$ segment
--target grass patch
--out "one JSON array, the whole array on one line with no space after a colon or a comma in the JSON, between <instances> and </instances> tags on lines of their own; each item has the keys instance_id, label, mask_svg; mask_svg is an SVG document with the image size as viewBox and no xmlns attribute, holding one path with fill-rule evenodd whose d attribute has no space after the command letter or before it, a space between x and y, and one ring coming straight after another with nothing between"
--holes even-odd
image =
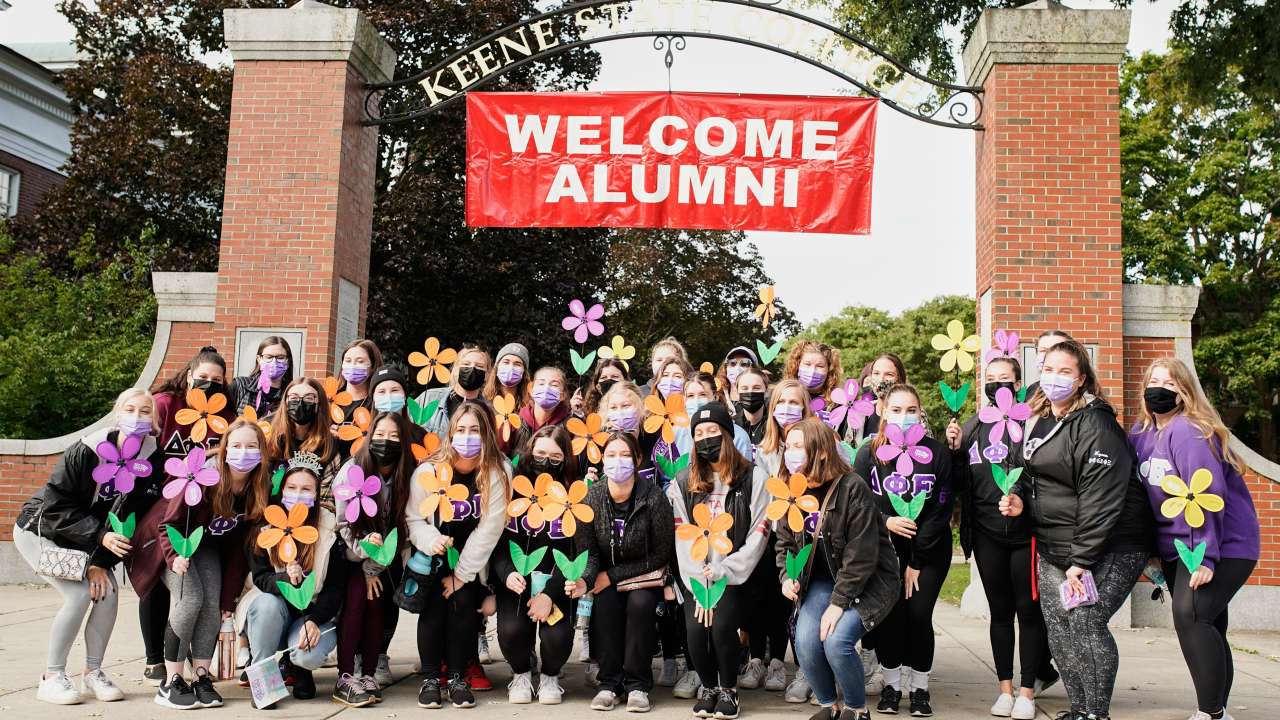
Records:
<instances>
[{"instance_id":1,"label":"grass patch","mask_svg":"<svg viewBox=\"0 0 1280 720\"><path fill-rule=\"evenodd\" d=\"M962 596L970 581L970 565L966 563L952 566L941 589L940 596L942 600L956 606L960 605Z\"/></svg>"}]
</instances>

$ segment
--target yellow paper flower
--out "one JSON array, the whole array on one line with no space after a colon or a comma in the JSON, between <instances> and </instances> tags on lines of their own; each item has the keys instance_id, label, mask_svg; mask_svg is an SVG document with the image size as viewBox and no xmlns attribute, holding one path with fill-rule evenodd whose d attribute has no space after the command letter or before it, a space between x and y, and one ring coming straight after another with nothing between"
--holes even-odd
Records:
<instances>
[{"instance_id":1,"label":"yellow paper flower","mask_svg":"<svg viewBox=\"0 0 1280 720\"><path fill-rule=\"evenodd\" d=\"M612 339L611 346L602 346L598 352L598 356L603 359L608 359L615 358L623 362L624 366L629 370L628 360L634 358L636 353L634 346L627 345L625 339L619 335L615 335Z\"/></svg>"},{"instance_id":2,"label":"yellow paper flower","mask_svg":"<svg viewBox=\"0 0 1280 720\"><path fill-rule=\"evenodd\" d=\"M973 355L978 352L980 340L976 333L965 337L963 324L958 320L952 320L947 324L947 335L937 334L932 337L932 348L941 351L945 351L940 361L939 366L943 372L949 372L958 366L961 372L971 371L974 366Z\"/></svg>"},{"instance_id":3,"label":"yellow paper flower","mask_svg":"<svg viewBox=\"0 0 1280 720\"><path fill-rule=\"evenodd\" d=\"M1179 477L1169 474L1164 475L1160 483L1162 490L1172 496L1161 504L1161 513L1167 518L1174 518L1184 513L1186 521L1191 528L1199 528L1205 523L1204 511L1217 512L1223 509L1225 503L1219 495L1204 492L1212 485L1213 477L1211 471L1204 467L1195 471L1192 476L1190 487Z\"/></svg>"},{"instance_id":4,"label":"yellow paper flower","mask_svg":"<svg viewBox=\"0 0 1280 720\"><path fill-rule=\"evenodd\" d=\"M727 531L733 526L733 516L729 513L723 513L712 519L709 507L704 503L693 506L691 523L680 525L676 530L676 537L683 541L692 541L690 555L694 562L702 562L707 556L710 548L723 555L729 554L733 548L732 542L727 536Z\"/></svg>"},{"instance_id":5,"label":"yellow paper flower","mask_svg":"<svg viewBox=\"0 0 1280 720\"><path fill-rule=\"evenodd\" d=\"M755 310L754 316L762 322L763 329L767 330L769 325L776 313L776 308L774 303L776 298L775 287L771 285L759 287L758 295L760 303Z\"/></svg>"}]
</instances>

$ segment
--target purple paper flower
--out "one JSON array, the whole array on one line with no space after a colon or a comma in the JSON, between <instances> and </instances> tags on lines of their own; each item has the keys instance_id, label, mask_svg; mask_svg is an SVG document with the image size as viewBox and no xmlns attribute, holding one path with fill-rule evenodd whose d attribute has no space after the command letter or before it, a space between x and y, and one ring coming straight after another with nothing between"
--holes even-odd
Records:
<instances>
[{"instance_id":1,"label":"purple paper flower","mask_svg":"<svg viewBox=\"0 0 1280 720\"><path fill-rule=\"evenodd\" d=\"M859 395L860 389L856 380L850 379L842 387L838 387L830 393L833 409L825 420L833 428L837 428L848 417L851 425L858 425L875 411L875 406L870 394Z\"/></svg>"},{"instance_id":2,"label":"purple paper flower","mask_svg":"<svg viewBox=\"0 0 1280 720\"><path fill-rule=\"evenodd\" d=\"M569 304L571 314L562 320L563 329L574 332L574 338L577 343L582 344L591 336L598 336L604 333L604 326L599 321L605 312L601 303L595 303L588 310L580 299L574 299Z\"/></svg>"},{"instance_id":3,"label":"purple paper flower","mask_svg":"<svg viewBox=\"0 0 1280 720\"><path fill-rule=\"evenodd\" d=\"M367 516L373 517L377 511L376 497L380 492L382 485L381 479L375 475L365 476L363 469L358 465L353 464L348 471L345 479L334 485L333 492L335 498L346 503L345 518L348 523L354 523L360 516L362 508Z\"/></svg>"},{"instance_id":4,"label":"purple paper flower","mask_svg":"<svg viewBox=\"0 0 1280 720\"><path fill-rule=\"evenodd\" d=\"M1015 331L997 330L995 334L995 347L988 350L984 357L984 363L988 363L997 358L1003 357L1014 358L1016 359L1019 346L1020 335Z\"/></svg>"},{"instance_id":5,"label":"purple paper flower","mask_svg":"<svg viewBox=\"0 0 1280 720\"><path fill-rule=\"evenodd\" d=\"M1003 387L997 390L995 404L984 406L979 412L979 420L984 423L994 423L990 431L989 439L992 444L998 443L1002 440L1007 429L1010 439L1015 443L1021 441L1023 432L1021 424L1031 416L1031 408L1025 403L1015 403L1013 393L1007 388Z\"/></svg>"},{"instance_id":6,"label":"purple paper flower","mask_svg":"<svg viewBox=\"0 0 1280 720\"><path fill-rule=\"evenodd\" d=\"M128 493L134 488L136 477L149 477L153 469L150 462L136 457L140 450L143 437L132 435L125 437L121 447L117 447L115 443L105 440L99 443L95 449L101 462L92 472L92 477L96 484L102 485L111 482L115 490L121 493Z\"/></svg>"},{"instance_id":7,"label":"purple paper flower","mask_svg":"<svg viewBox=\"0 0 1280 720\"><path fill-rule=\"evenodd\" d=\"M194 506L200 502L203 493L202 486L209 487L217 484L219 477L217 470L211 467L205 467L206 454L203 446L195 445L185 459L169 458L165 464L165 471L174 478L163 489L162 493L165 498L171 500L182 494L187 506Z\"/></svg>"},{"instance_id":8,"label":"purple paper flower","mask_svg":"<svg viewBox=\"0 0 1280 720\"><path fill-rule=\"evenodd\" d=\"M886 463L896 458L896 472L905 477L914 473L914 462L927 463L933 459L932 450L919 444L925 435L925 427L920 424L910 426L905 432L895 423L887 423L885 430L886 443L876 449L876 456L879 461Z\"/></svg>"}]
</instances>

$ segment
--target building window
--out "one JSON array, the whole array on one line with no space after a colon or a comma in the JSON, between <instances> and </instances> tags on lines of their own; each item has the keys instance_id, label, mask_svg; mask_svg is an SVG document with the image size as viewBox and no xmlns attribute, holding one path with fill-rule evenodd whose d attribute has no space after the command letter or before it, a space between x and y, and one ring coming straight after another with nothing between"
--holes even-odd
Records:
<instances>
[{"instance_id":1,"label":"building window","mask_svg":"<svg viewBox=\"0 0 1280 720\"><path fill-rule=\"evenodd\" d=\"M19 172L0 166L0 217L11 217L16 215L18 208L19 188L21 176Z\"/></svg>"}]
</instances>

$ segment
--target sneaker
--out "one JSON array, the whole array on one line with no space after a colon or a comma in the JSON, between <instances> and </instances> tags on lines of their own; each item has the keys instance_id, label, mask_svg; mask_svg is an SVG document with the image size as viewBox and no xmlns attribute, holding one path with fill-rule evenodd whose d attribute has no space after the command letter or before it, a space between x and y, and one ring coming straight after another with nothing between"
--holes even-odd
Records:
<instances>
[{"instance_id":1,"label":"sneaker","mask_svg":"<svg viewBox=\"0 0 1280 720\"><path fill-rule=\"evenodd\" d=\"M214 686L212 677L208 671L201 668L196 671L196 678L191 687L196 696L196 703L203 708L211 708L223 706L223 699Z\"/></svg>"},{"instance_id":2,"label":"sneaker","mask_svg":"<svg viewBox=\"0 0 1280 720\"><path fill-rule=\"evenodd\" d=\"M428 709L439 709L441 706L441 691L439 679L435 677L427 677L421 684L417 703L418 707Z\"/></svg>"},{"instance_id":3,"label":"sneaker","mask_svg":"<svg viewBox=\"0 0 1280 720\"><path fill-rule=\"evenodd\" d=\"M289 658L289 653L284 653L278 661L279 668L286 687L293 687L295 680L295 674L294 667Z\"/></svg>"},{"instance_id":4,"label":"sneaker","mask_svg":"<svg viewBox=\"0 0 1280 720\"><path fill-rule=\"evenodd\" d=\"M1013 695L1008 693L1001 693L991 707L990 714L996 717L1011 717L1015 702Z\"/></svg>"},{"instance_id":5,"label":"sneaker","mask_svg":"<svg viewBox=\"0 0 1280 720\"><path fill-rule=\"evenodd\" d=\"M162 683L158 688L154 700L155 704L165 707L178 710L198 709L196 695L180 674L174 674L169 680L168 684Z\"/></svg>"},{"instance_id":6,"label":"sneaker","mask_svg":"<svg viewBox=\"0 0 1280 720\"><path fill-rule=\"evenodd\" d=\"M612 690L600 690L594 697L590 704L591 709L599 711L609 711L613 709L617 701L617 696Z\"/></svg>"},{"instance_id":7,"label":"sneaker","mask_svg":"<svg viewBox=\"0 0 1280 720\"><path fill-rule=\"evenodd\" d=\"M738 717L739 711L738 695L736 690L727 688L721 688L718 693L718 698L715 707L714 717L718 720L734 720Z\"/></svg>"},{"instance_id":8,"label":"sneaker","mask_svg":"<svg viewBox=\"0 0 1280 720\"><path fill-rule=\"evenodd\" d=\"M468 682L470 689L479 692L484 692L493 690L494 686L487 676L480 662L472 661L468 666L465 673L465 678Z\"/></svg>"},{"instance_id":9,"label":"sneaker","mask_svg":"<svg viewBox=\"0 0 1280 720\"><path fill-rule=\"evenodd\" d=\"M930 696L928 690L920 689L915 689L910 692L910 712L913 717L931 717L933 713L930 703Z\"/></svg>"},{"instance_id":10,"label":"sneaker","mask_svg":"<svg viewBox=\"0 0 1280 720\"><path fill-rule=\"evenodd\" d=\"M841 711L839 720L870 720L870 714L868 710L864 710L860 712L853 711L852 709L846 707Z\"/></svg>"},{"instance_id":11,"label":"sneaker","mask_svg":"<svg viewBox=\"0 0 1280 720\"><path fill-rule=\"evenodd\" d=\"M714 717L716 705L719 699L719 694L715 689L703 687L699 689L697 699L693 707L692 713L694 717L701 718L709 718Z\"/></svg>"},{"instance_id":12,"label":"sneaker","mask_svg":"<svg viewBox=\"0 0 1280 720\"><path fill-rule=\"evenodd\" d=\"M368 693L358 677L343 672L336 683L331 697L333 702L349 707L364 707L375 703L376 699Z\"/></svg>"},{"instance_id":13,"label":"sneaker","mask_svg":"<svg viewBox=\"0 0 1280 720\"><path fill-rule=\"evenodd\" d=\"M673 689L672 693L675 698L686 699L693 699L696 695L701 683L700 679L696 671L689 670L682 675L676 683Z\"/></svg>"},{"instance_id":14,"label":"sneaker","mask_svg":"<svg viewBox=\"0 0 1280 720\"><path fill-rule=\"evenodd\" d=\"M1019 695L1016 699L1012 708L1010 717L1014 720L1034 720L1037 712L1036 703L1034 699L1029 698Z\"/></svg>"},{"instance_id":15,"label":"sneaker","mask_svg":"<svg viewBox=\"0 0 1280 720\"><path fill-rule=\"evenodd\" d=\"M837 713L834 706L819 707L821 708L811 716L809 720L840 720L841 713Z\"/></svg>"},{"instance_id":16,"label":"sneaker","mask_svg":"<svg viewBox=\"0 0 1280 720\"><path fill-rule=\"evenodd\" d=\"M589 662L586 667L584 675L586 684L590 687L599 687L599 682L598 676L599 672L599 663Z\"/></svg>"},{"instance_id":17,"label":"sneaker","mask_svg":"<svg viewBox=\"0 0 1280 720\"><path fill-rule=\"evenodd\" d=\"M744 689L756 689L760 687L764 680L766 673L766 667L761 659L757 658L753 658L748 662L746 667L740 675L738 685Z\"/></svg>"},{"instance_id":18,"label":"sneaker","mask_svg":"<svg viewBox=\"0 0 1280 720\"><path fill-rule=\"evenodd\" d=\"M787 686L785 666L781 660L775 658L771 660L766 670L764 688L769 691L783 691Z\"/></svg>"},{"instance_id":19,"label":"sneaker","mask_svg":"<svg viewBox=\"0 0 1280 720\"><path fill-rule=\"evenodd\" d=\"M482 664L491 664L493 659L490 653L488 637L486 633L482 631L479 636L478 645L478 661Z\"/></svg>"},{"instance_id":20,"label":"sneaker","mask_svg":"<svg viewBox=\"0 0 1280 720\"><path fill-rule=\"evenodd\" d=\"M303 669L294 665L294 684L292 689L293 697L299 700L309 700L315 698L317 693L315 681L312 671Z\"/></svg>"},{"instance_id":21,"label":"sneaker","mask_svg":"<svg viewBox=\"0 0 1280 720\"><path fill-rule=\"evenodd\" d=\"M373 678L380 687L386 687L393 684L396 681L390 669L389 658L388 654L380 654L378 660Z\"/></svg>"},{"instance_id":22,"label":"sneaker","mask_svg":"<svg viewBox=\"0 0 1280 720\"><path fill-rule=\"evenodd\" d=\"M878 696L883 689L885 685L883 674L878 671L865 678L864 690L864 694L868 696Z\"/></svg>"},{"instance_id":23,"label":"sneaker","mask_svg":"<svg viewBox=\"0 0 1280 720\"><path fill-rule=\"evenodd\" d=\"M530 672L515 673L512 679L508 686L508 702L511 704L528 704L532 702L533 698L533 689Z\"/></svg>"},{"instance_id":24,"label":"sneaker","mask_svg":"<svg viewBox=\"0 0 1280 720\"><path fill-rule=\"evenodd\" d=\"M143 675L144 681L153 686L157 686L165 680L166 667L163 662L155 665L149 665L145 666Z\"/></svg>"},{"instance_id":25,"label":"sneaker","mask_svg":"<svg viewBox=\"0 0 1280 720\"><path fill-rule=\"evenodd\" d=\"M902 694L900 690L892 686L887 685L881 690L880 699L875 708L878 713L889 714L897 714L899 711Z\"/></svg>"},{"instance_id":26,"label":"sneaker","mask_svg":"<svg viewBox=\"0 0 1280 720\"><path fill-rule=\"evenodd\" d=\"M633 690L628 693L626 711L632 713L648 713L651 709L651 704L649 698L648 693L638 690Z\"/></svg>"},{"instance_id":27,"label":"sneaker","mask_svg":"<svg viewBox=\"0 0 1280 720\"><path fill-rule=\"evenodd\" d=\"M1056 669L1050 668L1054 673L1049 679L1043 679L1037 678L1034 682L1034 697L1038 697L1045 691L1057 684L1060 680L1060 675Z\"/></svg>"},{"instance_id":28,"label":"sneaker","mask_svg":"<svg viewBox=\"0 0 1280 720\"><path fill-rule=\"evenodd\" d=\"M85 674L82 679L83 692L87 693L91 692L97 700L104 702L111 702L123 700L125 696L123 692L100 667Z\"/></svg>"},{"instance_id":29,"label":"sneaker","mask_svg":"<svg viewBox=\"0 0 1280 720\"><path fill-rule=\"evenodd\" d=\"M547 705L557 705L562 702L563 690L559 683L559 677L555 675L541 674L537 697L540 704Z\"/></svg>"},{"instance_id":30,"label":"sneaker","mask_svg":"<svg viewBox=\"0 0 1280 720\"><path fill-rule=\"evenodd\" d=\"M82 694L74 685L64 672L59 672L51 677L42 679L39 684L37 699L51 704L68 705L78 704L82 702Z\"/></svg>"},{"instance_id":31,"label":"sneaker","mask_svg":"<svg viewBox=\"0 0 1280 720\"><path fill-rule=\"evenodd\" d=\"M657 686L670 687L675 685L680 675L678 664L676 658L668 658L663 661L662 669L657 677L656 682Z\"/></svg>"},{"instance_id":32,"label":"sneaker","mask_svg":"<svg viewBox=\"0 0 1280 720\"><path fill-rule=\"evenodd\" d=\"M811 688L804 675L803 670L798 670L792 681L786 688L784 695L784 700L789 703L805 703L809 699L811 692Z\"/></svg>"},{"instance_id":33,"label":"sneaker","mask_svg":"<svg viewBox=\"0 0 1280 720\"><path fill-rule=\"evenodd\" d=\"M357 678L364 691L372 697L375 701L379 703L383 700L381 687L374 677L367 675L363 675Z\"/></svg>"},{"instance_id":34,"label":"sneaker","mask_svg":"<svg viewBox=\"0 0 1280 720\"><path fill-rule=\"evenodd\" d=\"M448 694L451 704L456 708L471 708L475 706L475 698L470 685L466 676L454 673L450 676L448 687Z\"/></svg>"},{"instance_id":35,"label":"sneaker","mask_svg":"<svg viewBox=\"0 0 1280 720\"><path fill-rule=\"evenodd\" d=\"M250 649L246 646L244 647L239 647L236 656L236 665L237 669L244 669L250 662L251 656Z\"/></svg>"},{"instance_id":36,"label":"sneaker","mask_svg":"<svg viewBox=\"0 0 1280 720\"><path fill-rule=\"evenodd\" d=\"M242 670L238 678L238 683L239 687L244 688L250 688L250 683L247 675L247 671Z\"/></svg>"}]
</instances>

